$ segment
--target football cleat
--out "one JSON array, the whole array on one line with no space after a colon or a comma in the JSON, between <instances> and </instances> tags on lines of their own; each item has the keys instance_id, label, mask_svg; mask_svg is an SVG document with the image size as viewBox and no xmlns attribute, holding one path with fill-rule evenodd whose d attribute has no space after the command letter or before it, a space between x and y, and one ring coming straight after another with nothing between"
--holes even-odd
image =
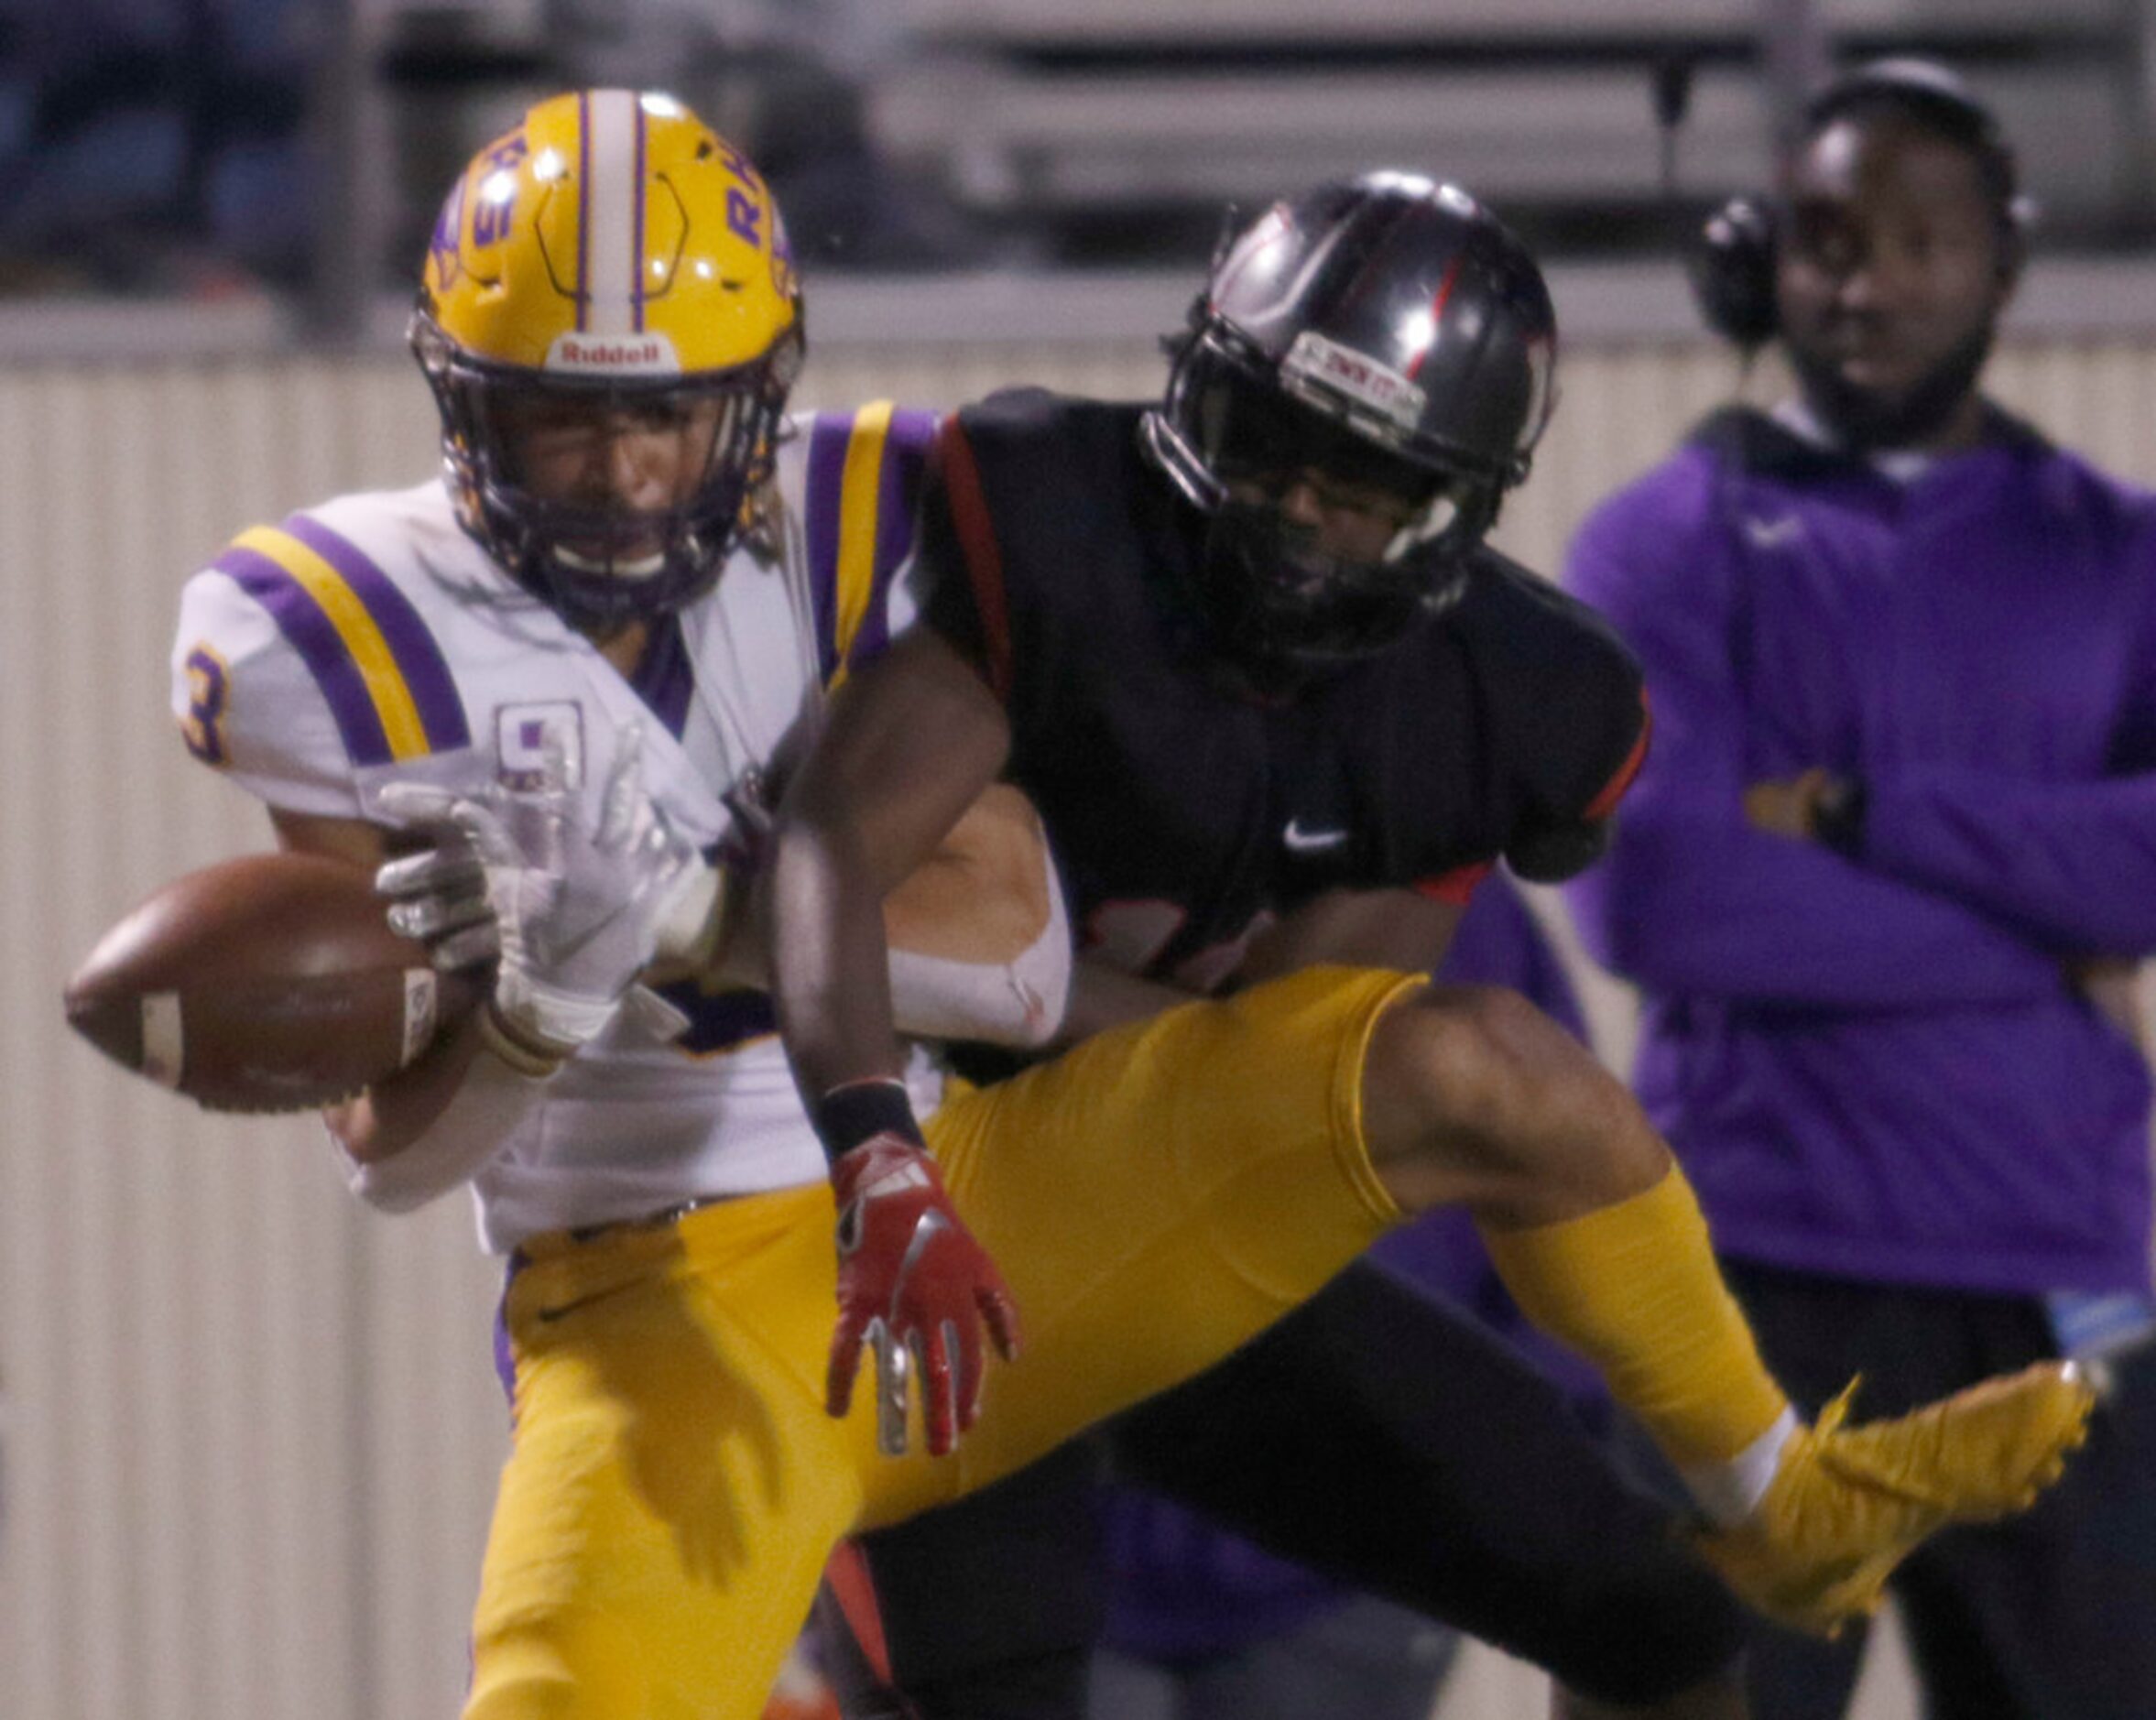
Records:
<instances>
[{"instance_id":1,"label":"football cleat","mask_svg":"<svg viewBox=\"0 0 2156 1720\"><path fill-rule=\"evenodd\" d=\"M2063 1473L2067 1453L2083 1444L2096 1393L2077 1364L2051 1362L1977 1385L1904 1417L1853 1428L1844 1426L1860 1379L1827 1406L1813 1427L1799 1429L1786 1446L1766 1496L1743 1523L1698 1534L1697 1550L1741 1599L1775 1621L1815 1634L1833 1636L1852 1617L1876 1611L1891 1572L1928 1536L1949 1524L1988 1522L2024 1510Z\"/></svg>"}]
</instances>

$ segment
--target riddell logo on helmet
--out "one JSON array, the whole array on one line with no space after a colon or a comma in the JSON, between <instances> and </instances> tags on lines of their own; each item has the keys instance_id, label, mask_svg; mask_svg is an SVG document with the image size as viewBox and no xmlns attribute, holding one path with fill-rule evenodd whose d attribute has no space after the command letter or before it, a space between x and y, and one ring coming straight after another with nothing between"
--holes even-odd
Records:
<instances>
[{"instance_id":1,"label":"riddell logo on helmet","mask_svg":"<svg viewBox=\"0 0 2156 1720\"><path fill-rule=\"evenodd\" d=\"M637 374L678 374L681 367L671 341L662 333L650 332L613 338L565 332L552 342L546 359L545 368Z\"/></svg>"}]
</instances>

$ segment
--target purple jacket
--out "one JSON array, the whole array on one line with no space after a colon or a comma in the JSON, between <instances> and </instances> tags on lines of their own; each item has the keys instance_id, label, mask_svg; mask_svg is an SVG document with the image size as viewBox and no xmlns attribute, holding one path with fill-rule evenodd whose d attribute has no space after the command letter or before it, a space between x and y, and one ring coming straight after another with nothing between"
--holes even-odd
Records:
<instances>
[{"instance_id":1,"label":"purple jacket","mask_svg":"<svg viewBox=\"0 0 2156 1720\"><path fill-rule=\"evenodd\" d=\"M1756 412L1714 417L1675 456L1598 508L1573 544L1567 583L1608 617L1644 661L1656 732L1650 760L1624 805L1611 857L1571 887L1587 947L1647 995L1636 1088L1694 1179L1725 1254L1859 1279L2012 1292L2147 1288L2150 1236L2150 1082L2140 1055L2066 978L2074 958L2156 951L2156 515L2151 500L2000 415L1977 450L1941 461L1906 486L1808 445ZM1859 775L1869 793L1856 858L1751 830L1740 813L1743 787L1816 765Z\"/></svg>"}]
</instances>

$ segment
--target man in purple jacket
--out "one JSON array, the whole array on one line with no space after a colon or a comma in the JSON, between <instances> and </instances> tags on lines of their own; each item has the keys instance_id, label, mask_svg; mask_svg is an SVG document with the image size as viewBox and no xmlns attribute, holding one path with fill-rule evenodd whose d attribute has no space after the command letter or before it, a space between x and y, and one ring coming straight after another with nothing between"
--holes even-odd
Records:
<instances>
[{"instance_id":1,"label":"man in purple jacket","mask_svg":"<svg viewBox=\"0 0 2156 1720\"><path fill-rule=\"evenodd\" d=\"M1945 73L1906 65L1854 73L1807 110L1772 222L1771 308L1800 391L1774 412L1718 412L1667 463L1599 508L1573 546L1568 583L1611 619L1645 663L1657 740L1607 861L1572 887L1586 942L1647 997L1637 1089L1692 1176L1769 1362L1812 1413L1862 1372L1864 1410L1884 1415L1987 1374L2119 1338L2149 1303L2151 1081L2129 1029L2097 1005L2093 976L2156 950L2156 509L1984 399L1977 378L2021 260L2012 158L1989 115ZM2144 1361L2119 1360L2115 1401L2070 1480L2024 1519L1944 1534L1906 1564L1895 1588L1939 1720L2145 1720L2156 1712L2156 1389ZM1844 1712L1863 1648L1860 1630L1830 1644L1765 1633L1753 1652L1753 1708L1761 1720L1810 1720Z\"/></svg>"}]
</instances>

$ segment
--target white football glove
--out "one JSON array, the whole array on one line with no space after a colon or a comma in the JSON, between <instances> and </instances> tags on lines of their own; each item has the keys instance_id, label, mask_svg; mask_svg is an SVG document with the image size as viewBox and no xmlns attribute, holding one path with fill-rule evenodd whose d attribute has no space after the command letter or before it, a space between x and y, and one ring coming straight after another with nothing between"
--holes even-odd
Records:
<instances>
[{"instance_id":1,"label":"white football glove","mask_svg":"<svg viewBox=\"0 0 2156 1720\"><path fill-rule=\"evenodd\" d=\"M550 753L539 787L526 790L493 787L474 797L416 782L387 784L374 800L381 813L432 835L431 848L386 864L376 874L376 890L390 900L389 922L401 934L427 942L436 966L454 969L495 957L494 1022L519 1047L542 1057L565 1058L595 1038L627 1007L647 1030L670 1039L686 1025L676 1011L637 982L668 931L709 914L717 876L641 788L641 728L633 724L621 731L593 828L558 752Z\"/></svg>"}]
</instances>

